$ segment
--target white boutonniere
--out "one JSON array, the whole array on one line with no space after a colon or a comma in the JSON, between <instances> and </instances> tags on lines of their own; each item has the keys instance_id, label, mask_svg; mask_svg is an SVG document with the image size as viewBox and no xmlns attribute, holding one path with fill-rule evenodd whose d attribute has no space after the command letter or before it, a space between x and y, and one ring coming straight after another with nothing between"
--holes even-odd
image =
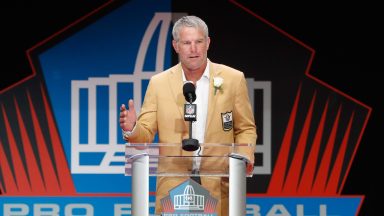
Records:
<instances>
[{"instance_id":1,"label":"white boutonniere","mask_svg":"<svg viewBox=\"0 0 384 216\"><path fill-rule=\"evenodd\" d=\"M222 87L223 81L224 81L222 77L214 77L213 79L214 91L214 95L216 95L217 90L218 90L222 91Z\"/></svg>"}]
</instances>

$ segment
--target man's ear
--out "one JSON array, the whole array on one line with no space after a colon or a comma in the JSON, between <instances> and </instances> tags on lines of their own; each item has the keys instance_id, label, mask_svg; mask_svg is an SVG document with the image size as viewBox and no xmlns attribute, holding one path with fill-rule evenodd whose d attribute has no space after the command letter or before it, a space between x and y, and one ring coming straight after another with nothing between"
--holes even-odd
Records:
<instances>
[{"instance_id":1,"label":"man's ear","mask_svg":"<svg viewBox=\"0 0 384 216\"><path fill-rule=\"evenodd\" d=\"M210 43L210 37L207 37L207 51L209 49Z\"/></svg>"},{"instance_id":2,"label":"man's ear","mask_svg":"<svg viewBox=\"0 0 384 216\"><path fill-rule=\"evenodd\" d=\"M172 44L174 49L176 53L179 53L177 41L176 40L172 40Z\"/></svg>"}]
</instances>

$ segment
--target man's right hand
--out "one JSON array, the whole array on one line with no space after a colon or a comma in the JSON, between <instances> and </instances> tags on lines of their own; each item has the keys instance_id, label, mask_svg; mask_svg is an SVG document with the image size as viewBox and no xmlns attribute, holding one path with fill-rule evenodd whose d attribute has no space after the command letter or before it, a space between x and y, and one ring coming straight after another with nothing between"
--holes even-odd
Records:
<instances>
[{"instance_id":1,"label":"man's right hand","mask_svg":"<svg viewBox=\"0 0 384 216\"><path fill-rule=\"evenodd\" d=\"M136 123L137 118L136 116L136 112L134 107L134 103L132 99L131 98L128 102L128 109L126 109L125 104L122 104L120 108L120 126L123 131L132 131Z\"/></svg>"}]
</instances>

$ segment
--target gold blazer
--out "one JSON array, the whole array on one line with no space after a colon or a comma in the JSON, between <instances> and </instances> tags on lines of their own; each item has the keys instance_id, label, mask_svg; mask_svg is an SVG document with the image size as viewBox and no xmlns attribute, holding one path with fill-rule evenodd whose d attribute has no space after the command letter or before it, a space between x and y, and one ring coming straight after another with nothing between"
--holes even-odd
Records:
<instances>
[{"instance_id":1,"label":"gold blazer","mask_svg":"<svg viewBox=\"0 0 384 216\"><path fill-rule=\"evenodd\" d=\"M205 143L241 143L256 144L256 129L253 112L249 101L248 92L245 78L243 73L237 70L221 64L218 64L208 61L210 65L210 76L209 97L205 135ZM159 142L164 143L181 143L182 140L189 137L189 127L188 122L184 121L184 108L185 100L183 94L183 90L182 69L180 63L173 67L152 77L148 86L142 108L137 121L135 128L128 141L132 143L151 143L156 133L158 132ZM228 216L228 178L212 177L201 177L203 187L210 191L211 195L218 200L218 215ZM162 211L160 199L168 195L169 190L177 186L188 178L166 177L157 177L156 205L156 212L158 215ZM223 114L231 112L233 122L230 128L223 126ZM214 94L213 77L222 77L224 81L220 89ZM190 168L191 164L187 164L173 163L165 166L173 166L172 169L186 169L186 166ZM250 161L254 162L254 148L241 153L246 156ZM179 155L190 155L193 153L180 150ZM204 148L204 153L209 153L210 148ZM176 154L165 151L160 152L163 154ZM227 164L215 164L218 166L227 166ZM223 155L229 152L222 152Z\"/></svg>"}]
</instances>

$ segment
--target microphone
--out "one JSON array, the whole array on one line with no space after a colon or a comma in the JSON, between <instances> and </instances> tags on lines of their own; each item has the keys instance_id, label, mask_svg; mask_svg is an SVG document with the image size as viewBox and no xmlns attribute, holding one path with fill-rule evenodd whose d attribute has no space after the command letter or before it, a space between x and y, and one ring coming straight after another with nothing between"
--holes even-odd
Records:
<instances>
[{"instance_id":1,"label":"microphone","mask_svg":"<svg viewBox=\"0 0 384 216\"><path fill-rule=\"evenodd\" d=\"M188 81L184 84L183 89L183 94L185 98L185 100L191 104L196 100L195 86L192 81Z\"/></svg>"},{"instance_id":2,"label":"microphone","mask_svg":"<svg viewBox=\"0 0 384 216\"><path fill-rule=\"evenodd\" d=\"M182 142L182 149L186 151L195 151L200 148L199 142L197 139L193 139L192 136L192 122L197 120L196 119L196 108L197 110L196 104L191 104L196 100L195 85L191 82L189 81L184 84L183 89L183 94L185 98L185 100L190 103L189 104L185 104L184 107L184 119L185 121L189 121L189 138L187 139L183 139Z\"/></svg>"}]
</instances>

